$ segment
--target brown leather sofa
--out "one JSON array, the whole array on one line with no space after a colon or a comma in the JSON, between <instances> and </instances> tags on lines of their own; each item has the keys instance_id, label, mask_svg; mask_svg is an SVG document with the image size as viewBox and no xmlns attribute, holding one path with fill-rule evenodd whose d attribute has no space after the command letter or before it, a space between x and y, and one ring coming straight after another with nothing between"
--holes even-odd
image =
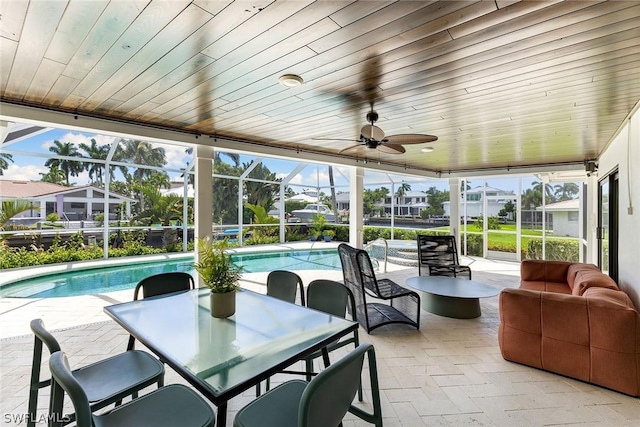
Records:
<instances>
[{"instance_id":1,"label":"brown leather sofa","mask_svg":"<svg viewBox=\"0 0 640 427\"><path fill-rule=\"evenodd\" d=\"M610 277L600 272L596 265L551 261L526 260L521 263L521 283L519 289L504 289L500 295L500 322L498 335L501 352L504 359L560 374L636 396L640 396L640 317L628 295L619 289Z\"/></svg>"}]
</instances>

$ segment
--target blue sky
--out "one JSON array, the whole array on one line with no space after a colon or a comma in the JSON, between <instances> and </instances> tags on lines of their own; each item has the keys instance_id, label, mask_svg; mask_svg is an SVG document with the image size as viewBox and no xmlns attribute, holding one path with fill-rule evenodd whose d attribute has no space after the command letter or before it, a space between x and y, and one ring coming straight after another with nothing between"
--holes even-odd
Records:
<instances>
[{"instance_id":1,"label":"blue sky","mask_svg":"<svg viewBox=\"0 0 640 427\"><path fill-rule=\"evenodd\" d=\"M53 129L24 140L16 142L5 147L5 151L12 154L14 161L4 173L2 179L27 180L40 180L41 174L48 173L48 168L43 165L47 159L39 156L48 154L54 140L62 142L73 142L77 147L81 142L90 145L93 137L99 145L106 144L112 144L118 138L97 134L59 129ZM309 164L291 182L293 190L298 193L306 189L311 189L319 185L323 187L328 186L328 169L326 165ZM191 156L185 153L185 146L152 143L156 146L160 146L165 149L167 160L167 169L172 180L182 181L179 170L191 161ZM396 183L405 177L413 191L424 191L433 185L442 190L448 189L448 180L435 180L423 178L395 176ZM263 163L280 178L285 177L300 163L296 160L285 160L269 158L264 158ZM348 191L348 180L344 178L349 176L348 168L344 167L334 166L335 183L338 191ZM512 178L486 179L488 185L502 189L517 191L517 180ZM371 182L380 183L386 181L385 174L370 170L365 172L365 186ZM72 177L72 182L79 185L89 183L89 178L87 172L83 172L77 177ZM241 164L253 161L257 156L241 154L240 160ZM481 186L484 179L479 178L469 180L472 187ZM527 188L535 178L523 180L523 187ZM24 156L16 152L36 153L34 156ZM381 184L389 188L389 184ZM327 192L325 188L321 191ZM377 187L382 185L373 185Z\"/></svg>"}]
</instances>

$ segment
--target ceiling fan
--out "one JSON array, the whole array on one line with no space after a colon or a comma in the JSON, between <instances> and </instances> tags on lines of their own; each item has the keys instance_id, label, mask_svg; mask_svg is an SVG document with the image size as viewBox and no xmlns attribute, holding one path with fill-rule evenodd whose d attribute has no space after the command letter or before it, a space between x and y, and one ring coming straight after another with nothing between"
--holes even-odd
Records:
<instances>
[{"instance_id":1,"label":"ceiling fan","mask_svg":"<svg viewBox=\"0 0 640 427\"><path fill-rule=\"evenodd\" d=\"M361 128L359 139L313 138L317 140L340 140L358 142L357 144L347 147L338 152L341 153L361 147L365 147L371 149L376 149L383 153L392 154L401 154L406 152L403 145L427 143L435 141L439 138L433 135L413 134L406 134L390 135L386 136L383 130L375 124L379 117L377 112L373 110L373 105L371 111L367 113L366 118L368 123Z\"/></svg>"}]
</instances>

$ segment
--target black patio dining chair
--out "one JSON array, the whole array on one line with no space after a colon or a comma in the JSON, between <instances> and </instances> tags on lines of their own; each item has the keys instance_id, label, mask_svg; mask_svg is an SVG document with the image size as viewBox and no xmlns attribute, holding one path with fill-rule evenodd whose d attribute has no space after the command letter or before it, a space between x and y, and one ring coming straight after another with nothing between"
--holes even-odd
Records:
<instances>
[{"instance_id":1,"label":"black patio dining chair","mask_svg":"<svg viewBox=\"0 0 640 427\"><path fill-rule=\"evenodd\" d=\"M114 403L118 404L124 398L128 396L137 397L139 391L155 383L160 387L164 384L164 366L160 361L143 351L131 350L85 366L75 370L71 373L77 382L81 385L93 412ZM30 324L35 337L30 384L28 408L28 426L33 427L37 419L36 415L39 390L52 384L50 379L40 380L43 344L48 350L51 355L61 350L59 342L45 327L42 319L33 319ZM73 420L73 414L68 420Z\"/></svg>"},{"instance_id":2,"label":"black patio dining chair","mask_svg":"<svg viewBox=\"0 0 640 427\"><path fill-rule=\"evenodd\" d=\"M337 247L342 266L344 283L351 291L355 299L356 310L355 318L368 333L379 327L391 324L407 324L419 329L420 317L420 296L415 292L401 286L389 279L377 279L369 256L367 252L342 243ZM374 301L368 302L372 297Z\"/></svg>"},{"instance_id":3,"label":"black patio dining chair","mask_svg":"<svg viewBox=\"0 0 640 427\"><path fill-rule=\"evenodd\" d=\"M267 295L289 302L294 303L296 302L296 298L298 291L300 294L300 301L302 306L306 306L303 282L299 275L293 272L284 270L274 270L268 274L266 286L267 290Z\"/></svg>"},{"instance_id":4,"label":"black patio dining chair","mask_svg":"<svg viewBox=\"0 0 640 427\"><path fill-rule=\"evenodd\" d=\"M142 291L142 298L146 298L178 292L191 290L195 288L195 283L193 278L189 273L183 272L166 272L150 276L143 279L135 286L133 300L138 300ZM135 338L130 335L127 347L127 350L133 350L135 346Z\"/></svg>"},{"instance_id":5,"label":"black patio dining chair","mask_svg":"<svg viewBox=\"0 0 640 427\"><path fill-rule=\"evenodd\" d=\"M471 280L472 275L470 267L465 265L461 265L459 261L455 236L451 235L428 235L420 234L417 235L419 275L440 276L445 276L457 278L465 278Z\"/></svg>"},{"instance_id":6,"label":"black patio dining chair","mask_svg":"<svg viewBox=\"0 0 640 427\"><path fill-rule=\"evenodd\" d=\"M76 414L76 426L81 427L118 427L139 426L172 427L178 426L193 427L213 427L215 423L215 415L213 410L203 398L186 386L179 384L174 384L162 387L147 394L117 407L110 411L98 414L94 414L90 405L85 386L70 369L66 355L61 350L51 355L49 365L52 377L52 389L50 417L50 426L55 427L60 426L65 418L62 411L64 397L65 393L72 403Z\"/></svg>"},{"instance_id":7,"label":"black patio dining chair","mask_svg":"<svg viewBox=\"0 0 640 427\"><path fill-rule=\"evenodd\" d=\"M266 290L266 295L291 303L296 303L296 298L298 291L300 294L300 301L302 306L306 305L305 298L304 287L303 282L299 275L293 272L285 270L274 270L269 273L267 277ZM259 382L256 386L256 396L261 395L261 386ZM265 385L267 392L270 388L270 380L268 377L265 382ZM282 372L287 374L287 371Z\"/></svg>"},{"instance_id":8,"label":"black patio dining chair","mask_svg":"<svg viewBox=\"0 0 640 427\"><path fill-rule=\"evenodd\" d=\"M346 318L348 313L355 313L355 301L352 292L345 286L341 283L332 280L322 279L318 279L309 283L307 290L307 307L318 310L337 317ZM327 346L327 351L331 352L351 344L355 347L359 347L359 336L357 328L351 336L332 343ZM307 375L306 380L310 381L314 372L314 360L322 356L322 352L320 351L305 358L305 362ZM362 402L362 389L360 385L358 392L358 399Z\"/></svg>"},{"instance_id":9,"label":"black patio dining chair","mask_svg":"<svg viewBox=\"0 0 640 427\"><path fill-rule=\"evenodd\" d=\"M372 423L378 427L382 427L382 416L374 346L370 344L362 344L313 378L310 382L299 380L288 381L250 402L237 413L234 420L234 427L322 427L342 425L342 420L348 411L367 422ZM365 354L368 358L373 412L368 412L352 404L361 381L362 370Z\"/></svg>"}]
</instances>

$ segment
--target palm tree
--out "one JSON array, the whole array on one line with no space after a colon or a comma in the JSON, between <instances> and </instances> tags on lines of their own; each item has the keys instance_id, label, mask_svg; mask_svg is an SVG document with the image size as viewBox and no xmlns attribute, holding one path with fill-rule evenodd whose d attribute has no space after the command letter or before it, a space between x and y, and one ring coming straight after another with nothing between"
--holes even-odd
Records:
<instances>
[{"instance_id":1,"label":"palm tree","mask_svg":"<svg viewBox=\"0 0 640 427\"><path fill-rule=\"evenodd\" d=\"M13 200L6 200L2 201L2 208L0 211L0 230L4 231L6 227L7 222L13 217L18 214L34 208L34 206L32 202L22 199L15 199ZM0 242L4 240L8 236L4 235L0 235Z\"/></svg>"},{"instance_id":2,"label":"palm tree","mask_svg":"<svg viewBox=\"0 0 640 427\"><path fill-rule=\"evenodd\" d=\"M2 176L4 170L8 169L9 163L9 162L13 163L13 158L11 154L7 153L0 153L0 176Z\"/></svg>"},{"instance_id":3,"label":"palm tree","mask_svg":"<svg viewBox=\"0 0 640 427\"><path fill-rule=\"evenodd\" d=\"M332 205L335 221L335 222L339 222L340 217L338 213L337 207L337 203L335 187L334 180L333 168L330 164L328 167L329 180L331 193L331 207Z\"/></svg>"},{"instance_id":4,"label":"palm tree","mask_svg":"<svg viewBox=\"0 0 640 427\"><path fill-rule=\"evenodd\" d=\"M409 191L411 190L411 185L407 183L403 182L398 188L398 189L395 194L396 198L397 196L398 203L400 203L400 199Z\"/></svg>"},{"instance_id":5,"label":"palm tree","mask_svg":"<svg viewBox=\"0 0 640 427\"><path fill-rule=\"evenodd\" d=\"M563 184L559 184L554 186L554 195L558 201L570 200L574 198L574 196L578 194L581 188L575 183L565 183Z\"/></svg>"},{"instance_id":6,"label":"palm tree","mask_svg":"<svg viewBox=\"0 0 640 427\"><path fill-rule=\"evenodd\" d=\"M56 154L56 155L65 158L51 158L45 162L45 166L52 168L56 167L64 173L66 185L70 187L70 176L78 176L84 169L84 164L79 161L70 160L69 158L82 157L73 143L69 142L63 143L57 140L54 140L54 146L49 147L49 151Z\"/></svg>"},{"instance_id":7,"label":"palm tree","mask_svg":"<svg viewBox=\"0 0 640 427\"><path fill-rule=\"evenodd\" d=\"M274 202L274 197L279 191L279 184L270 184L263 182L244 180L244 187L248 204L262 206L267 212L272 209ZM262 180L263 181L279 181L275 173L271 172L264 164L260 163L253 169L249 175L249 178ZM246 170L251 165L248 163L244 163L242 168Z\"/></svg>"},{"instance_id":8,"label":"palm tree","mask_svg":"<svg viewBox=\"0 0 640 427\"><path fill-rule=\"evenodd\" d=\"M166 154L164 149L159 147L154 148L148 141L130 140L123 140L124 144L121 157L118 161L124 161L134 164L132 165L161 167L166 165ZM135 182L142 184L143 178L152 175L153 169L138 167L134 172L132 177Z\"/></svg>"},{"instance_id":9,"label":"palm tree","mask_svg":"<svg viewBox=\"0 0 640 427\"><path fill-rule=\"evenodd\" d=\"M401 204L401 200L406 193L406 192L411 190L411 188L410 184L403 182L399 187L395 194L396 198L398 204ZM400 209L401 208L397 207L398 211L398 214L400 214Z\"/></svg>"},{"instance_id":10,"label":"palm tree","mask_svg":"<svg viewBox=\"0 0 640 427\"><path fill-rule=\"evenodd\" d=\"M42 182L47 182L56 184L61 185L65 185L65 175L63 171L59 169L57 165L51 167L47 173L39 173Z\"/></svg>"},{"instance_id":11,"label":"palm tree","mask_svg":"<svg viewBox=\"0 0 640 427\"><path fill-rule=\"evenodd\" d=\"M171 220L177 220L182 218L183 204L183 197L174 194L162 195L158 189L150 185L146 185L141 190L144 196L149 202L143 210L135 216L135 219L149 225L160 223L161 225L166 227L171 225ZM163 229L162 244L164 248L174 246L177 240L177 230L170 228Z\"/></svg>"},{"instance_id":12,"label":"palm tree","mask_svg":"<svg viewBox=\"0 0 640 427\"><path fill-rule=\"evenodd\" d=\"M235 153L222 152L216 151L215 153L214 160L214 164L221 161L221 154L223 154L229 158L234 164L235 167L238 167L240 164L240 155Z\"/></svg>"},{"instance_id":13,"label":"palm tree","mask_svg":"<svg viewBox=\"0 0 640 427\"><path fill-rule=\"evenodd\" d=\"M539 207L542 203L542 193L544 188L545 196L545 203L549 203L555 201L553 189L550 184L545 184L541 181L536 181L531 183L533 193L539 197L539 202L534 205Z\"/></svg>"},{"instance_id":14,"label":"palm tree","mask_svg":"<svg viewBox=\"0 0 640 427\"><path fill-rule=\"evenodd\" d=\"M108 154L110 149L109 145L98 145L95 139L91 138L91 146L84 143L80 143L79 146L91 159L106 160ZM85 168L89 175L89 177L93 183L102 184L105 165L99 163L89 162L85 162Z\"/></svg>"},{"instance_id":15,"label":"palm tree","mask_svg":"<svg viewBox=\"0 0 640 427\"><path fill-rule=\"evenodd\" d=\"M169 226L171 220L179 219L182 217L183 197L174 194L162 195L157 188L149 185L142 188L141 191L148 200L147 207L135 216L135 219L144 223L151 225L159 223L164 226Z\"/></svg>"},{"instance_id":16,"label":"palm tree","mask_svg":"<svg viewBox=\"0 0 640 427\"><path fill-rule=\"evenodd\" d=\"M139 166L148 166L161 167L166 164L166 157L165 150L159 147L155 148L148 142L137 140L125 139L120 141L124 143L117 160L130 163ZM156 175L166 175L166 173L143 167L138 167L132 175L124 171L123 172L128 183L133 185L140 202L138 207L141 212L145 211L145 198L141 189L145 184L145 178L158 179Z\"/></svg>"}]
</instances>

